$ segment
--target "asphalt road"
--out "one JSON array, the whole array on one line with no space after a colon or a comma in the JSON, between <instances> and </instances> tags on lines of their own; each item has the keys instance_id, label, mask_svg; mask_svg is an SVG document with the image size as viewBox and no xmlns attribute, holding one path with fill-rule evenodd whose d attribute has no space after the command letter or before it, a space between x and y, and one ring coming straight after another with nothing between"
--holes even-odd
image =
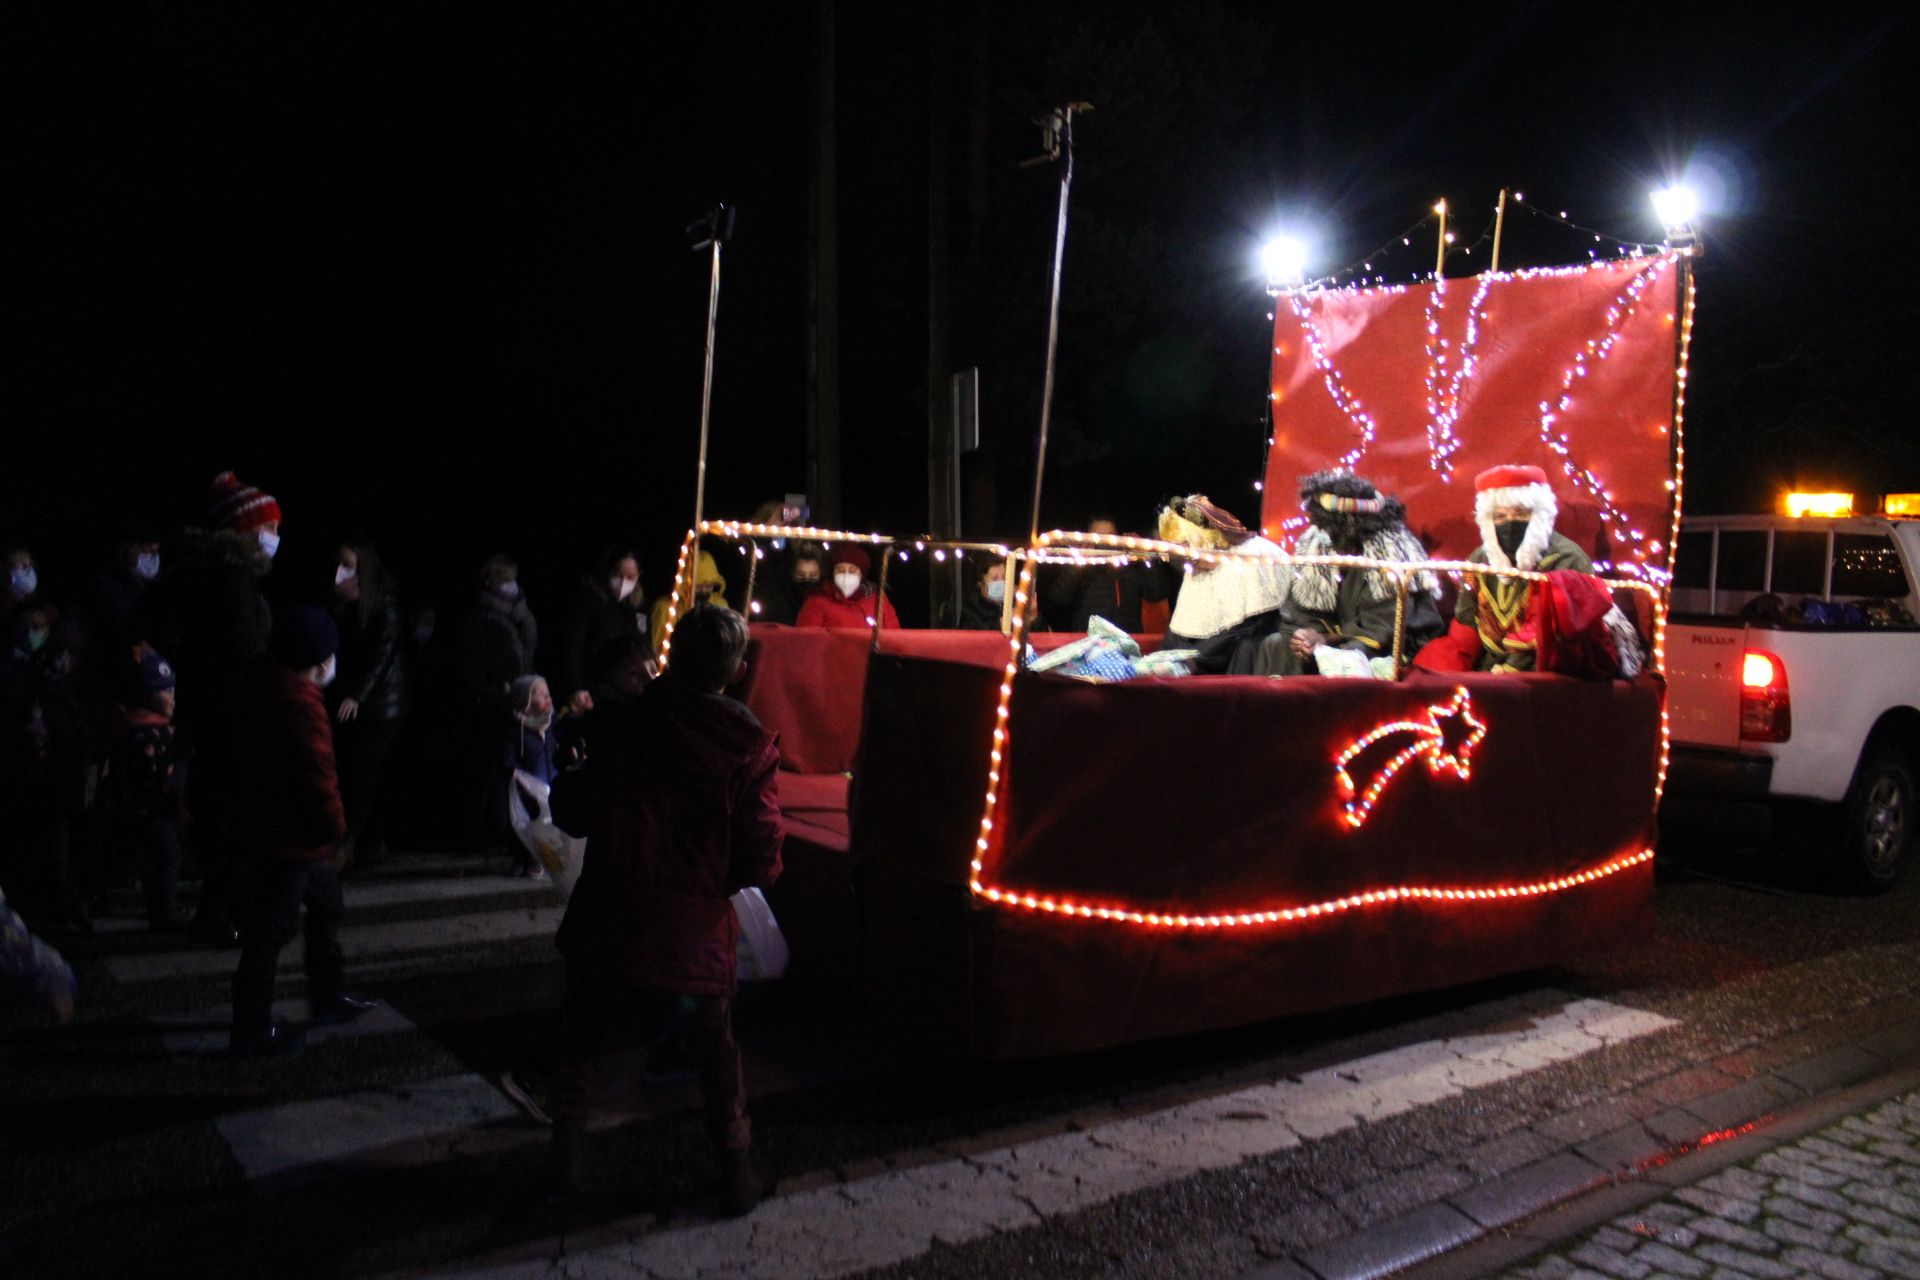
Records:
<instances>
[{"instance_id":1,"label":"asphalt road","mask_svg":"<svg viewBox=\"0 0 1920 1280\"><path fill-rule=\"evenodd\" d=\"M1488 984L1181 1040L1054 1061L989 1065L924 1062L848 1003L772 983L743 993L736 1024L747 1053L760 1160L785 1197L1089 1128L1112 1117L1183 1114L1180 1107L1469 1034L1490 1033L1585 1001L1650 1017L1662 1028L1556 1061L1531 1062L1436 1099L1242 1161L1037 1210L1034 1222L934 1234L943 1242L870 1272L901 1276L1237 1275L1299 1241L1393 1211L1395 1198L1519 1158L1529 1135L1577 1125L1586 1114L1649 1114L1705 1072L1726 1078L1906 1014L1920 984L1920 878L1879 899L1838 894L1769 855L1670 832L1660 870L1653 941ZM400 856L358 887L351 923L368 930L360 984L389 1005L377 1027L319 1042L289 1061L234 1061L220 1052L226 968L132 929L61 941L83 975L81 1020L61 1031L14 1027L0 1041L0 1275L381 1275L505 1257L552 1235L540 1195L544 1131L520 1118L489 1083L504 1068L538 1083L551 1053L561 976L540 925L552 902L481 863ZM699 1129L690 1082L662 1081L592 1142L595 1191L566 1224L582 1248L636 1229L697 1223L710 1212L714 1164ZM501 925L505 932L421 950L380 950L401 933Z\"/></svg>"}]
</instances>

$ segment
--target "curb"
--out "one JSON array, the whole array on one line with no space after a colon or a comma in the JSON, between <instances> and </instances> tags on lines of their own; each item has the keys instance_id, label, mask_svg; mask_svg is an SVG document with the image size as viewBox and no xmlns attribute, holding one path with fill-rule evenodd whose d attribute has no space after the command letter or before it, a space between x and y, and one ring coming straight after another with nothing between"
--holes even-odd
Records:
<instances>
[{"instance_id":1,"label":"curb","mask_svg":"<svg viewBox=\"0 0 1920 1280\"><path fill-rule=\"evenodd\" d=\"M1668 1109L1640 1124L1624 1126L1417 1208L1369 1229L1273 1260L1238 1277L1243 1280L1471 1280L1505 1269L1735 1164L1740 1164L1920 1085L1920 1028L1891 1028Z\"/></svg>"}]
</instances>

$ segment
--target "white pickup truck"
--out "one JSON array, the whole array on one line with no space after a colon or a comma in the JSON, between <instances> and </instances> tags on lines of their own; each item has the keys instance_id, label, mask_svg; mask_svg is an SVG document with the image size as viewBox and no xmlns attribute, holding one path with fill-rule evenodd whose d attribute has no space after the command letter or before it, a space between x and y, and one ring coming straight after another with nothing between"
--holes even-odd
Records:
<instances>
[{"instance_id":1,"label":"white pickup truck","mask_svg":"<svg viewBox=\"0 0 1920 1280\"><path fill-rule=\"evenodd\" d=\"M1665 649L1672 751L1661 816L1671 822L1759 832L1773 827L1784 809L1812 820L1809 853L1843 882L1871 892L1891 888L1914 857L1920 830L1920 595L1920 519L1889 517L1706 516L1682 520Z\"/></svg>"}]
</instances>

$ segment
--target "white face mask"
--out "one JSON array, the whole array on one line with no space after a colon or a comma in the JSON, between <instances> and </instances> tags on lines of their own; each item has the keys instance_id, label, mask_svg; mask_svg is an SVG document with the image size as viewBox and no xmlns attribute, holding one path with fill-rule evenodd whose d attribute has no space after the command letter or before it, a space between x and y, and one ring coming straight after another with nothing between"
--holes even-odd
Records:
<instances>
[{"instance_id":1,"label":"white face mask","mask_svg":"<svg viewBox=\"0 0 1920 1280\"><path fill-rule=\"evenodd\" d=\"M322 665L317 683L322 688L329 686L335 679L337 672L337 656L330 656Z\"/></svg>"},{"instance_id":2,"label":"white face mask","mask_svg":"<svg viewBox=\"0 0 1920 1280\"><path fill-rule=\"evenodd\" d=\"M344 564L339 564L336 569L334 584L340 586L353 581L357 578L357 569L349 567Z\"/></svg>"},{"instance_id":3,"label":"white face mask","mask_svg":"<svg viewBox=\"0 0 1920 1280\"><path fill-rule=\"evenodd\" d=\"M860 589L862 584L862 576L857 570L834 572L834 582L841 595L852 598Z\"/></svg>"},{"instance_id":4,"label":"white face mask","mask_svg":"<svg viewBox=\"0 0 1920 1280\"><path fill-rule=\"evenodd\" d=\"M158 552L140 553L136 559L134 570L135 575L143 580L150 581L156 579L160 571L161 561Z\"/></svg>"},{"instance_id":5,"label":"white face mask","mask_svg":"<svg viewBox=\"0 0 1920 1280\"><path fill-rule=\"evenodd\" d=\"M38 583L37 572L32 566L14 568L9 575L10 590L15 596L22 597L30 595L37 589Z\"/></svg>"},{"instance_id":6,"label":"white face mask","mask_svg":"<svg viewBox=\"0 0 1920 1280\"><path fill-rule=\"evenodd\" d=\"M1006 597L1006 582L1003 578L989 581L986 585L986 597L995 604L1003 603Z\"/></svg>"},{"instance_id":7,"label":"white face mask","mask_svg":"<svg viewBox=\"0 0 1920 1280\"><path fill-rule=\"evenodd\" d=\"M631 595L637 586L637 579L621 576L615 576L609 580L609 588L616 600L624 601Z\"/></svg>"},{"instance_id":8,"label":"white face mask","mask_svg":"<svg viewBox=\"0 0 1920 1280\"><path fill-rule=\"evenodd\" d=\"M281 541L280 535L263 529L257 532L258 544L265 555L271 560L276 554Z\"/></svg>"},{"instance_id":9,"label":"white face mask","mask_svg":"<svg viewBox=\"0 0 1920 1280\"><path fill-rule=\"evenodd\" d=\"M520 586L514 579L498 584L495 589L497 594L503 599L510 601L518 599L520 592Z\"/></svg>"}]
</instances>

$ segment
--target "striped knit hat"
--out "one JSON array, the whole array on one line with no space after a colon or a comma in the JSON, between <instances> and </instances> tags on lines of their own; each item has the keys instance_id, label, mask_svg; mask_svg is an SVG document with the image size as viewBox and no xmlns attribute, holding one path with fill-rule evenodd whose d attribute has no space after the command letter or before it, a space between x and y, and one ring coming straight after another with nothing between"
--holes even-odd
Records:
<instances>
[{"instance_id":1,"label":"striped knit hat","mask_svg":"<svg viewBox=\"0 0 1920 1280\"><path fill-rule=\"evenodd\" d=\"M234 472L230 470L217 474L212 483L209 510L209 521L215 528L229 528L243 533L257 529L270 522L279 522L282 518L280 506L272 496L257 488L240 481Z\"/></svg>"}]
</instances>

